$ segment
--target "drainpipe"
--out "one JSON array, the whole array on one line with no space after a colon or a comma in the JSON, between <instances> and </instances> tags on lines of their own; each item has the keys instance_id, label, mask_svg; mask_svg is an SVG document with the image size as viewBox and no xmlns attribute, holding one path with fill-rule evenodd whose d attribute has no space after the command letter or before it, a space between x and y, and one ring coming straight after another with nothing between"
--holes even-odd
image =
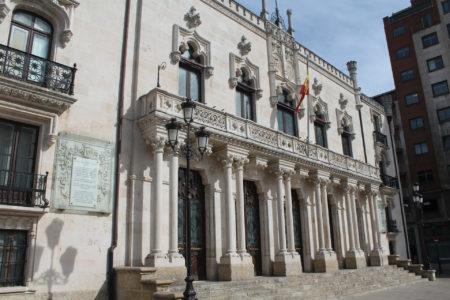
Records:
<instances>
[{"instance_id":1,"label":"drainpipe","mask_svg":"<svg viewBox=\"0 0 450 300\"><path fill-rule=\"evenodd\" d=\"M118 207L120 187L120 163L119 163L121 151L122 132L124 104L125 82L126 64L128 41L128 33L130 13L130 0L126 0L125 7L124 21L121 60L119 83L119 92L117 110L116 140L115 155L114 184L114 195L113 202L112 221L111 244L108 250L107 259L107 274L108 294L108 298L112 300L116 300L115 286L116 276L114 269L114 251L117 246L118 234Z\"/></svg>"},{"instance_id":2,"label":"drainpipe","mask_svg":"<svg viewBox=\"0 0 450 300\"><path fill-rule=\"evenodd\" d=\"M360 124L363 147L364 153L365 163L368 163L366 147L364 132L364 129L362 119L362 115L361 111L362 107L360 91L357 78L357 62L355 61L349 61L347 64L347 69L348 67L349 74L353 82L353 86L355 93L355 97L356 107L358 111Z\"/></svg>"}]
</instances>

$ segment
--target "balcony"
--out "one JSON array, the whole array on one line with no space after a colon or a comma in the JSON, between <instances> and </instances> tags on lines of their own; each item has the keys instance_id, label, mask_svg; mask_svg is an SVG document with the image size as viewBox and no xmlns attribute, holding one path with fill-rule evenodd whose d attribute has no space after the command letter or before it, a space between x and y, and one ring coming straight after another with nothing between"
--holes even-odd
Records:
<instances>
[{"instance_id":1,"label":"balcony","mask_svg":"<svg viewBox=\"0 0 450 300\"><path fill-rule=\"evenodd\" d=\"M249 120L243 119L197 102L195 121L197 126L205 126L213 134L212 140L219 144L233 142L246 147L256 153L263 153L270 157L276 158L283 157L295 163L331 171L340 174L372 181L380 181L379 168L370 165L363 162L316 145L308 143L300 138L282 133ZM166 131L164 124L174 117L182 118L181 104L184 99L160 89L154 89L147 94L141 97L138 102L138 110L141 114L138 122L144 139L148 142L166 138Z\"/></svg>"},{"instance_id":2,"label":"balcony","mask_svg":"<svg viewBox=\"0 0 450 300\"><path fill-rule=\"evenodd\" d=\"M385 186L397 189L399 189L399 183L398 178L383 174L382 173L381 178L384 186Z\"/></svg>"},{"instance_id":3,"label":"balcony","mask_svg":"<svg viewBox=\"0 0 450 300\"><path fill-rule=\"evenodd\" d=\"M374 131L373 133L375 141L387 147L388 146L387 137L387 136L378 131Z\"/></svg>"},{"instance_id":4,"label":"balcony","mask_svg":"<svg viewBox=\"0 0 450 300\"><path fill-rule=\"evenodd\" d=\"M0 96L14 105L23 104L27 107L34 107L48 112L60 114L69 108L77 100L73 99L75 75L77 70L76 67L70 67L23 52L4 45L0 45Z\"/></svg>"},{"instance_id":5,"label":"balcony","mask_svg":"<svg viewBox=\"0 0 450 300\"><path fill-rule=\"evenodd\" d=\"M29 207L39 207L44 208L48 207L48 202L45 198L48 173L44 175L32 174L0 170L0 205L5 205Z\"/></svg>"}]
</instances>

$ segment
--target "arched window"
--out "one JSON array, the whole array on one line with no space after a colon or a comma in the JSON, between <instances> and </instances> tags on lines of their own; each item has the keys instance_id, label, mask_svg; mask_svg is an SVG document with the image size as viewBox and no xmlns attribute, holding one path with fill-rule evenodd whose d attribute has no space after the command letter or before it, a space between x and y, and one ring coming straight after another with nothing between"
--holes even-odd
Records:
<instances>
[{"instance_id":1,"label":"arched window","mask_svg":"<svg viewBox=\"0 0 450 300\"><path fill-rule=\"evenodd\" d=\"M249 78L250 77L248 71L244 69L240 69L240 75L238 78L238 83L236 87L236 96L235 100L236 104L236 112L237 116L254 121L255 121L255 107L254 109L255 94L254 81Z\"/></svg>"},{"instance_id":2,"label":"arched window","mask_svg":"<svg viewBox=\"0 0 450 300\"><path fill-rule=\"evenodd\" d=\"M346 125L345 124L342 128L343 130L341 135L343 150L343 154L348 156L353 157L352 146L352 138L353 134L352 134L350 126Z\"/></svg>"},{"instance_id":3,"label":"arched window","mask_svg":"<svg viewBox=\"0 0 450 300\"><path fill-rule=\"evenodd\" d=\"M326 148L328 147L327 142L327 132L326 134L327 127L327 123L328 123L324 114L324 113L317 109L316 108L315 115L314 128L315 130L316 144Z\"/></svg>"},{"instance_id":4,"label":"arched window","mask_svg":"<svg viewBox=\"0 0 450 300\"><path fill-rule=\"evenodd\" d=\"M297 134L295 118L295 114L294 101L290 99L288 90L283 89L282 93L278 97L277 112L278 110L278 130L287 134L290 135L296 136Z\"/></svg>"},{"instance_id":5,"label":"arched window","mask_svg":"<svg viewBox=\"0 0 450 300\"><path fill-rule=\"evenodd\" d=\"M179 65L179 95L183 97L188 97L195 101L203 102L202 92L203 74L203 65L200 56L196 56L194 50L190 44L188 49L182 53Z\"/></svg>"},{"instance_id":6,"label":"arched window","mask_svg":"<svg viewBox=\"0 0 450 300\"><path fill-rule=\"evenodd\" d=\"M51 24L42 18L26 11L19 10L14 12L11 24L9 40L9 46L16 49L36 56L47 60L50 56L53 30Z\"/></svg>"}]
</instances>

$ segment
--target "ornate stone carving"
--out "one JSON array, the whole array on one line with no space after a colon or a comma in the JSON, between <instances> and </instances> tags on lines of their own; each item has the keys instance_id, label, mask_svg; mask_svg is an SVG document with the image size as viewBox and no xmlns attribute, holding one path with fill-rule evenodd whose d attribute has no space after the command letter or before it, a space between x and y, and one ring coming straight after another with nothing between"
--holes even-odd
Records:
<instances>
[{"instance_id":1,"label":"ornate stone carving","mask_svg":"<svg viewBox=\"0 0 450 300\"><path fill-rule=\"evenodd\" d=\"M192 6L189 11L185 14L184 19L188 28L191 29L195 28L201 25L201 23L200 14L199 14L194 6Z\"/></svg>"},{"instance_id":2,"label":"ornate stone carving","mask_svg":"<svg viewBox=\"0 0 450 300\"><path fill-rule=\"evenodd\" d=\"M348 99L344 98L344 96L341 92L340 95L338 102L340 106L341 109L344 110L345 110L348 103Z\"/></svg>"},{"instance_id":3,"label":"ornate stone carving","mask_svg":"<svg viewBox=\"0 0 450 300\"><path fill-rule=\"evenodd\" d=\"M230 52L229 58L230 62L230 77L228 81L230 88L234 88L237 86L239 78L243 75L247 78L244 79L251 81L256 92L256 98L259 99L262 97L262 90L260 87L260 79L259 68L251 62L248 58L244 58L234 54Z\"/></svg>"},{"instance_id":4,"label":"ornate stone carving","mask_svg":"<svg viewBox=\"0 0 450 300\"><path fill-rule=\"evenodd\" d=\"M273 63L272 65L273 71L279 74L282 74L283 72L283 57L282 48L281 44L275 41L273 41L272 44L272 57Z\"/></svg>"},{"instance_id":5,"label":"ornate stone carving","mask_svg":"<svg viewBox=\"0 0 450 300\"><path fill-rule=\"evenodd\" d=\"M355 135L354 133L354 129L353 125L352 118L347 112L338 110L340 109L336 109L337 125L339 135L343 135L342 134L347 128L347 132L351 134L351 135L353 139Z\"/></svg>"},{"instance_id":6,"label":"ornate stone carving","mask_svg":"<svg viewBox=\"0 0 450 300\"><path fill-rule=\"evenodd\" d=\"M241 56L245 56L249 54L251 52L251 48L252 48L251 42L247 41L247 39L244 35L241 37L241 41L238 44L237 48L238 48L241 55Z\"/></svg>"},{"instance_id":7,"label":"ornate stone carving","mask_svg":"<svg viewBox=\"0 0 450 300\"><path fill-rule=\"evenodd\" d=\"M311 114L311 121L314 122L316 121L316 117L319 115L322 115L324 119L323 122L324 120L329 128L330 123L329 121L328 108L327 103L320 98L316 98L313 102L313 108Z\"/></svg>"},{"instance_id":8,"label":"ornate stone carving","mask_svg":"<svg viewBox=\"0 0 450 300\"><path fill-rule=\"evenodd\" d=\"M10 10L8 6L6 5L5 0L0 0L0 24L2 23L4 19L8 14Z\"/></svg>"},{"instance_id":9,"label":"ornate stone carving","mask_svg":"<svg viewBox=\"0 0 450 300\"><path fill-rule=\"evenodd\" d=\"M109 213L111 208L112 186L113 147L112 143L86 138L73 136L64 134L58 138L58 145L56 151L53 193L53 207L57 209L68 209L85 210L97 212ZM70 203L71 193L71 182L74 158L81 158L98 162L98 167L97 198L94 203L94 207L86 207L74 206Z\"/></svg>"},{"instance_id":10,"label":"ornate stone carving","mask_svg":"<svg viewBox=\"0 0 450 300\"><path fill-rule=\"evenodd\" d=\"M319 96L322 90L322 84L319 84L318 79L316 78L314 78L314 81L312 85L312 88L314 92L314 94L316 97Z\"/></svg>"},{"instance_id":11,"label":"ornate stone carving","mask_svg":"<svg viewBox=\"0 0 450 300\"><path fill-rule=\"evenodd\" d=\"M64 49L70 41L73 35L72 31L69 29L68 29L61 32L61 43L63 47Z\"/></svg>"}]
</instances>

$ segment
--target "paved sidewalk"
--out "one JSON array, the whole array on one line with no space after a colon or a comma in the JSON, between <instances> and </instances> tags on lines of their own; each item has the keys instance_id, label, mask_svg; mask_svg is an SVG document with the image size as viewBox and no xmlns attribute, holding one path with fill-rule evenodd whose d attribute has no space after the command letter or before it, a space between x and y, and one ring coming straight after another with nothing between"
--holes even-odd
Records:
<instances>
[{"instance_id":1,"label":"paved sidewalk","mask_svg":"<svg viewBox=\"0 0 450 300\"><path fill-rule=\"evenodd\" d=\"M450 278L439 278L434 282L427 282L427 281L418 283L385 290L381 291L358 296L348 297L344 299L348 300L405 300L403 299L412 300L450 300Z\"/></svg>"}]
</instances>

